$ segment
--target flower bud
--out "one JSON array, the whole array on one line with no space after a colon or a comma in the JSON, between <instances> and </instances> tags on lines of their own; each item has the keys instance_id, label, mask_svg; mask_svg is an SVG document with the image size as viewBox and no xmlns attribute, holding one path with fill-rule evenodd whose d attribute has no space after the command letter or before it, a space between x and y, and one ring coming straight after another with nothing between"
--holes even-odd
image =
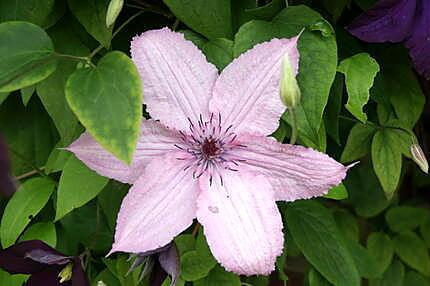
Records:
<instances>
[{"instance_id":1,"label":"flower bud","mask_svg":"<svg viewBox=\"0 0 430 286\"><path fill-rule=\"evenodd\" d=\"M280 91L281 99L285 105L289 108L293 109L300 103L301 97L301 93L296 79L294 70L290 61L288 52L283 57L282 67L282 71L280 85Z\"/></svg>"},{"instance_id":2,"label":"flower bud","mask_svg":"<svg viewBox=\"0 0 430 286\"><path fill-rule=\"evenodd\" d=\"M124 0L111 0L108 6L108 9L106 15L106 27L108 27L112 26L123 8Z\"/></svg>"},{"instance_id":3,"label":"flower bud","mask_svg":"<svg viewBox=\"0 0 430 286\"><path fill-rule=\"evenodd\" d=\"M428 171L429 167L428 162L425 156L423 151L419 145L415 143L410 146L410 153L411 151L413 161L419 166L421 170L427 174L428 174Z\"/></svg>"},{"instance_id":4,"label":"flower bud","mask_svg":"<svg viewBox=\"0 0 430 286\"><path fill-rule=\"evenodd\" d=\"M68 263L60 272L58 275L58 278L60 278L60 283L66 282L70 280L71 280L72 276L73 265L72 263Z\"/></svg>"}]
</instances>

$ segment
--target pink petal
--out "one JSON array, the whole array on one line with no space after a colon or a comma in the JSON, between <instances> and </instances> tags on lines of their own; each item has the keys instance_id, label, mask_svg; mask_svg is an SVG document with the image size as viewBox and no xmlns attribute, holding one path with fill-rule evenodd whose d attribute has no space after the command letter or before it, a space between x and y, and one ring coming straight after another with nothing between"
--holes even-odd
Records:
<instances>
[{"instance_id":1,"label":"pink petal","mask_svg":"<svg viewBox=\"0 0 430 286\"><path fill-rule=\"evenodd\" d=\"M179 150L173 144L182 145L178 133L165 127L160 123L153 120L143 120L141 126L141 131L135 152L132 164L129 166L119 160L101 146L87 133L82 134L79 139L72 143L67 149L73 153L90 168L105 177L109 177L124 183L133 183L142 173L147 164L155 157L161 156L168 152Z\"/></svg>"},{"instance_id":2,"label":"pink petal","mask_svg":"<svg viewBox=\"0 0 430 286\"><path fill-rule=\"evenodd\" d=\"M213 97L210 102L210 111L214 113L221 113L224 126L233 125L233 130L237 133L243 132L258 133L264 135L268 135L275 131L279 124L279 119L285 109L281 101L279 92L280 84L282 57L289 52L290 60L297 74L299 55L297 48L297 37L290 39L274 39L269 42L259 44L250 50L240 56L224 69L219 78L215 84Z\"/></svg>"},{"instance_id":3,"label":"pink petal","mask_svg":"<svg viewBox=\"0 0 430 286\"><path fill-rule=\"evenodd\" d=\"M266 175L269 179L275 191L275 196L276 200L293 201L299 199L305 199L323 195L327 193L330 188L339 184L345 177L348 168L339 163L325 154L302 146L283 144L278 143L272 138L245 135L238 140L248 147L235 150L234 155L238 160L245 160L242 164L248 165L248 167L255 171Z\"/></svg>"},{"instance_id":4,"label":"pink petal","mask_svg":"<svg viewBox=\"0 0 430 286\"><path fill-rule=\"evenodd\" d=\"M144 173L135 183L123 201L118 216L114 243L111 252L121 251L135 253L141 253L160 248L166 245L178 234L190 226L196 215L196 202L199 190L197 181L192 179L192 175L190 169L184 172L186 162L176 159L177 156L175 154L155 159L147 166Z\"/></svg>"},{"instance_id":5,"label":"pink petal","mask_svg":"<svg viewBox=\"0 0 430 286\"><path fill-rule=\"evenodd\" d=\"M217 69L211 64L207 62L205 56L192 42L185 40L183 34L174 32L165 28L160 30L152 30L135 37L131 43L131 50L132 58L138 69L142 79L144 99L149 112L154 119L158 119L168 126L183 130L188 129L189 123L187 117L197 123L200 114L207 118L208 112L208 104L213 86L218 74Z\"/></svg>"},{"instance_id":6,"label":"pink petal","mask_svg":"<svg viewBox=\"0 0 430 286\"><path fill-rule=\"evenodd\" d=\"M223 175L223 185L217 179L210 185L209 180L202 178L199 184L202 190L197 203L198 207L197 214L198 221L204 226L204 232L211 250L214 256L224 268L237 274L250 275L258 274L267 275L275 269L276 257L282 253L283 243L282 220L273 196L273 190L268 181L263 176L250 174L242 170L240 172L226 171Z\"/></svg>"}]
</instances>

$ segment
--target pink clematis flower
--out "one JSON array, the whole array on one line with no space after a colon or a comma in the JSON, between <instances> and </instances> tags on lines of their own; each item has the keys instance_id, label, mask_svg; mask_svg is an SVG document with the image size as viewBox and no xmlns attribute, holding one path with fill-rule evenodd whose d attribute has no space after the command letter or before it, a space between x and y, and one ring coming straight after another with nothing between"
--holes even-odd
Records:
<instances>
[{"instance_id":1,"label":"pink clematis flower","mask_svg":"<svg viewBox=\"0 0 430 286\"><path fill-rule=\"evenodd\" d=\"M296 75L298 70L297 38L287 39L276 39L260 44L238 57L219 74L216 68L206 60L202 52L182 35L165 29L148 31L134 38L131 44L131 55L142 77L144 95L148 111L155 120L143 120L141 128L141 133L132 165L128 166L118 160L99 145L86 132L68 148L88 166L102 175L133 185L123 202L118 217L114 243L111 252L121 251L135 253L141 253L160 248L172 241L174 237L189 227L195 218L204 226L204 233L214 256L227 270L246 275L267 274L274 270L276 257L281 254L283 247L282 220L276 204L277 200L291 201L323 195L345 177L347 168L324 154L305 147L281 144L266 136L275 131L285 107L281 103L279 92L282 58L287 52Z\"/></svg>"}]
</instances>

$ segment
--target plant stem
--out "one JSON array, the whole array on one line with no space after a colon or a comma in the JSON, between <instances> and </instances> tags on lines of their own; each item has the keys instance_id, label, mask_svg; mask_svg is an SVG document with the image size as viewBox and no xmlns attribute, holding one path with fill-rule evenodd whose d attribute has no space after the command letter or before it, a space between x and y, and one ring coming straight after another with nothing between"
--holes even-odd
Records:
<instances>
[{"instance_id":1,"label":"plant stem","mask_svg":"<svg viewBox=\"0 0 430 286\"><path fill-rule=\"evenodd\" d=\"M295 111L294 109L290 109L290 113L291 123L292 130L290 140L290 144L294 145L296 143L297 137L297 123Z\"/></svg>"},{"instance_id":2,"label":"plant stem","mask_svg":"<svg viewBox=\"0 0 430 286\"><path fill-rule=\"evenodd\" d=\"M360 123L364 125L369 125L375 127L375 128L384 129L384 128L393 129L405 132L406 133L410 136L411 136L412 140L413 143L417 143L417 140L415 134L410 130L400 127L396 126L384 125L379 125L374 123L370 121L367 121L364 123L356 119L352 118L346 116L338 115L338 119L339 118L353 122L358 123Z\"/></svg>"},{"instance_id":3,"label":"plant stem","mask_svg":"<svg viewBox=\"0 0 430 286\"><path fill-rule=\"evenodd\" d=\"M123 30L129 23L139 16L145 12L143 10L136 13L129 18L116 29L112 35L111 40L115 38L119 32ZM92 51L88 57L91 60L97 53L101 51L104 47L103 45L100 45Z\"/></svg>"},{"instance_id":4,"label":"plant stem","mask_svg":"<svg viewBox=\"0 0 430 286\"><path fill-rule=\"evenodd\" d=\"M194 238L197 234L199 230L200 226L201 225L197 222L195 226L194 227L193 231L192 232L192 236L194 236Z\"/></svg>"},{"instance_id":5,"label":"plant stem","mask_svg":"<svg viewBox=\"0 0 430 286\"><path fill-rule=\"evenodd\" d=\"M8 148L9 151L17 157L21 159L23 161L29 166L35 170L32 170L39 174L43 177L46 177L46 175L41 168L38 167L32 163L24 156L18 152L10 148ZM20 176L27 175L25 174L24 174Z\"/></svg>"},{"instance_id":6,"label":"plant stem","mask_svg":"<svg viewBox=\"0 0 430 286\"><path fill-rule=\"evenodd\" d=\"M140 11L136 13L129 18L123 23L121 25L113 34L112 37L112 39L115 38L116 35L127 25L132 21L139 16L144 13L144 11Z\"/></svg>"},{"instance_id":7,"label":"plant stem","mask_svg":"<svg viewBox=\"0 0 430 286\"><path fill-rule=\"evenodd\" d=\"M172 30L175 31L176 31L177 27L178 28L180 21L177 17L176 19L172 26Z\"/></svg>"},{"instance_id":8,"label":"plant stem","mask_svg":"<svg viewBox=\"0 0 430 286\"><path fill-rule=\"evenodd\" d=\"M37 170L34 170L30 171L21 175L15 177L16 180L21 180L32 176L39 173L39 171ZM46 167L42 167L40 168L38 169L41 170L42 170Z\"/></svg>"}]
</instances>

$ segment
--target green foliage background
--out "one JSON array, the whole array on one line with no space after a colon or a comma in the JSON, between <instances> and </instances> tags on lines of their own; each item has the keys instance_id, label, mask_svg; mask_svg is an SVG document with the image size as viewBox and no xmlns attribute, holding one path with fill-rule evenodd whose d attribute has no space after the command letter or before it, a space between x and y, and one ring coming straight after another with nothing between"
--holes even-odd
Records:
<instances>
[{"instance_id":1,"label":"green foliage background","mask_svg":"<svg viewBox=\"0 0 430 286\"><path fill-rule=\"evenodd\" d=\"M291 37L304 30L299 42L300 60L299 84L303 98L297 112L299 143L327 153L345 164L360 161L349 173L345 181L323 198L278 204L284 216L286 242L283 255L278 258L277 271L269 277L239 277L224 270L213 258L202 233L189 230L175 239L181 256L181 278L178 285L212 286L269 285L362 285L419 286L430 285L430 245L429 178L411 161L410 144L418 142L429 152L430 114L424 103L429 94L429 84L417 76L412 67L406 50L397 44L365 44L350 36L343 28L375 0L307 0L299 1L269 0L151 0L0 0L0 133L8 144L14 175L19 182L19 190L10 200L0 200L0 241L3 248L23 240L40 239L69 255L83 254L87 273L95 286L100 280L110 286L127 286L148 285L147 278L140 280L139 269L126 276L130 263L125 254L104 258L112 243L116 217L121 201L129 187L99 176L62 148L67 146L86 129L107 149L127 163L131 160L141 118L149 115L141 108L140 79L129 55L129 41L135 35L149 29L167 26L183 33L201 49L209 60L221 70L236 57L256 44L277 37ZM287 142L291 133L289 113L285 113L274 136L280 142ZM0 285L20 286L27 277L0 272Z\"/></svg>"}]
</instances>

